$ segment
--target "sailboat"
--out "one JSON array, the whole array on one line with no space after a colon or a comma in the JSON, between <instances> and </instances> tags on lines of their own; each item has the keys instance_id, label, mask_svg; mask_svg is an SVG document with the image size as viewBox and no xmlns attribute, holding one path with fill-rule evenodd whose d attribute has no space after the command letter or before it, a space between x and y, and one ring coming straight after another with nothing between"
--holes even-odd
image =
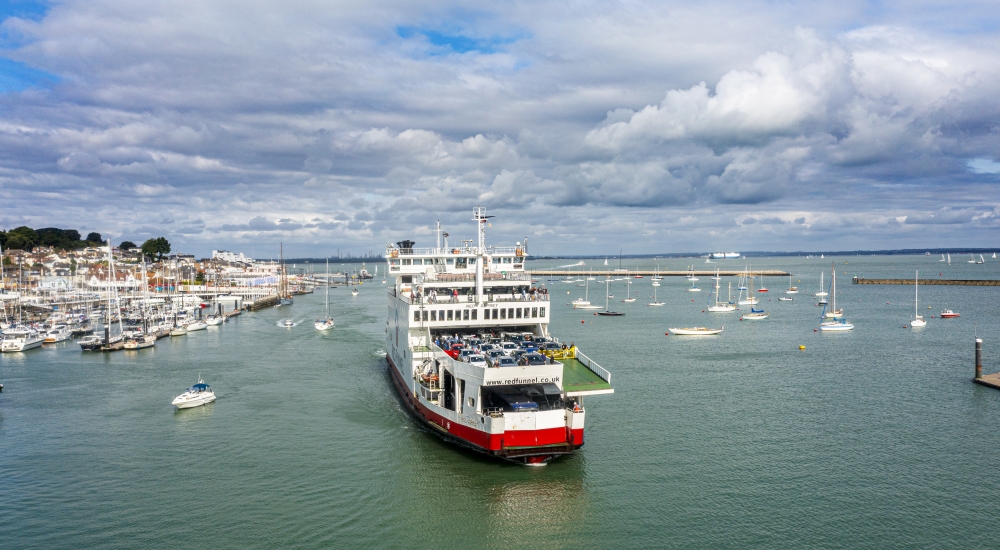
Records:
<instances>
[{"instance_id":1,"label":"sailboat","mask_svg":"<svg viewBox=\"0 0 1000 550\"><path fill-rule=\"evenodd\" d=\"M699 292L702 290L694 284L699 279L694 276L693 267L689 279L691 281L692 287L686 290L689 292ZM658 282L654 282L654 286L658 286Z\"/></svg>"},{"instance_id":2,"label":"sailboat","mask_svg":"<svg viewBox=\"0 0 1000 550\"><path fill-rule=\"evenodd\" d=\"M752 304L750 312L751 313L743 314L741 318L743 320L763 320L768 318L769 314L764 311L763 309L759 310L755 309ZM753 278L751 273L749 284L749 288L748 295L752 297L753 287L752 280Z\"/></svg>"},{"instance_id":3,"label":"sailboat","mask_svg":"<svg viewBox=\"0 0 1000 550\"><path fill-rule=\"evenodd\" d=\"M798 294L798 290L796 286L792 286L792 276L793 275L789 274L789 286L787 290L786 289L785 294Z\"/></svg>"},{"instance_id":4,"label":"sailboat","mask_svg":"<svg viewBox=\"0 0 1000 550\"><path fill-rule=\"evenodd\" d=\"M611 280L610 277L606 279L606 302L605 311L597 312L598 315L603 316L623 316L626 314L622 312L616 312L610 311L609 307L610 301L610 284Z\"/></svg>"},{"instance_id":5,"label":"sailboat","mask_svg":"<svg viewBox=\"0 0 1000 550\"><path fill-rule=\"evenodd\" d=\"M966 263L971 263L975 264L976 262L975 258L974 258L973 254L970 253L970 259L966 261L968 262Z\"/></svg>"},{"instance_id":6,"label":"sailboat","mask_svg":"<svg viewBox=\"0 0 1000 550\"><path fill-rule=\"evenodd\" d=\"M589 280L592 278L588 278L585 282L585 297L582 301L578 299L573 301L573 305L574 309L600 309L600 305L594 305L589 302Z\"/></svg>"},{"instance_id":7,"label":"sailboat","mask_svg":"<svg viewBox=\"0 0 1000 550\"><path fill-rule=\"evenodd\" d=\"M831 309L824 314L826 318L839 318L843 316L843 309L838 310L836 304L836 271L834 265L831 264L832 275L831 292L833 300Z\"/></svg>"},{"instance_id":8,"label":"sailboat","mask_svg":"<svg viewBox=\"0 0 1000 550\"><path fill-rule=\"evenodd\" d=\"M827 312L825 304L821 317L821 322L819 328L822 331L844 331L853 330L854 326L843 317L829 318ZM836 273L835 268L832 268L831 293L833 297L833 301L834 309L836 306L836 286L835 288Z\"/></svg>"},{"instance_id":9,"label":"sailboat","mask_svg":"<svg viewBox=\"0 0 1000 550\"><path fill-rule=\"evenodd\" d=\"M626 278L625 280L625 284L627 289L627 298L623 300L622 301L622 302L627 303L631 303L636 301L636 298L632 298L630 295L630 289L632 282Z\"/></svg>"},{"instance_id":10,"label":"sailboat","mask_svg":"<svg viewBox=\"0 0 1000 550\"><path fill-rule=\"evenodd\" d=\"M293 301L288 290L287 273L284 262L283 255L283 243L279 243L279 267L280 271L279 275L278 298L278 302L277 306L286 305L291 305Z\"/></svg>"},{"instance_id":11,"label":"sailboat","mask_svg":"<svg viewBox=\"0 0 1000 550\"><path fill-rule=\"evenodd\" d=\"M982 255L980 255L980 259L974 263L978 264L984 264L985 262L985 261Z\"/></svg>"},{"instance_id":12,"label":"sailboat","mask_svg":"<svg viewBox=\"0 0 1000 550\"><path fill-rule=\"evenodd\" d=\"M939 262L944 262L946 261L945 256L946 255L942 254L940 259Z\"/></svg>"},{"instance_id":13,"label":"sailboat","mask_svg":"<svg viewBox=\"0 0 1000 550\"><path fill-rule=\"evenodd\" d=\"M327 259L326 274L325 313L324 318L315 321L314 325L317 330L324 331L334 328L334 320L330 317L329 300L329 289L330 285L329 270L329 259Z\"/></svg>"},{"instance_id":14,"label":"sailboat","mask_svg":"<svg viewBox=\"0 0 1000 550\"><path fill-rule=\"evenodd\" d=\"M918 286L919 270L917 270L915 276L915 293L914 308L915 314L913 319L910 324L911 327L921 327L926 326L926 321L923 317L919 315L918 310Z\"/></svg>"},{"instance_id":15,"label":"sailboat","mask_svg":"<svg viewBox=\"0 0 1000 550\"><path fill-rule=\"evenodd\" d=\"M950 253L948 253L946 254L947 258L947 264L950 265L951 263Z\"/></svg>"},{"instance_id":16,"label":"sailboat","mask_svg":"<svg viewBox=\"0 0 1000 550\"><path fill-rule=\"evenodd\" d=\"M720 303L719 298L720 280L718 268L715 279L714 295L715 293L715 301L714 305L708 307L706 311L713 312L731 312L736 310L735 306L729 303Z\"/></svg>"},{"instance_id":17,"label":"sailboat","mask_svg":"<svg viewBox=\"0 0 1000 550\"><path fill-rule=\"evenodd\" d=\"M739 288L740 292L738 299L738 305L753 305L759 303L759 300L752 295L752 290L747 288L748 281L750 282L750 286L752 289L752 279L753 277L752 272L748 266L745 266L745 271ZM747 291L747 297L742 299L743 291Z\"/></svg>"},{"instance_id":18,"label":"sailboat","mask_svg":"<svg viewBox=\"0 0 1000 550\"><path fill-rule=\"evenodd\" d=\"M824 305L824 306L828 303L827 299L828 293L824 289L824 273L821 271L820 291L815 295L820 298L818 302L819 305Z\"/></svg>"},{"instance_id":19,"label":"sailboat","mask_svg":"<svg viewBox=\"0 0 1000 550\"><path fill-rule=\"evenodd\" d=\"M609 265L608 262L607 258L605 258L603 266L604 264L605 266Z\"/></svg>"},{"instance_id":20,"label":"sailboat","mask_svg":"<svg viewBox=\"0 0 1000 550\"><path fill-rule=\"evenodd\" d=\"M663 306L664 304L665 303L657 301L656 292L657 288L654 286L653 288L654 298L653 302L646 304L649 306Z\"/></svg>"},{"instance_id":21,"label":"sailboat","mask_svg":"<svg viewBox=\"0 0 1000 550\"><path fill-rule=\"evenodd\" d=\"M992 259L996 259L997 257L995 251L992 256Z\"/></svg>"}]
</instances>

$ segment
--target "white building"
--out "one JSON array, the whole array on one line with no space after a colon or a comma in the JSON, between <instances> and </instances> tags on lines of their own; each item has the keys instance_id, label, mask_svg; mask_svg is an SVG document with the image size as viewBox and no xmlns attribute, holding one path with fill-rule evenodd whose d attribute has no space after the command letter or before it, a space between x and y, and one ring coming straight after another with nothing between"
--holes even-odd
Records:
<instances>
[{"instance_id":1,"label":"white building","mask_svg":"<svg viewBox=\"0 0 1000 550\"><path fill-rule=\"evenodd\" d=\"M212 259L222 261L233 263L248 263L252 262L252 259L247 257L241 252L238 254L223 250L212 250Z\"/></svg>"}]
</instances>

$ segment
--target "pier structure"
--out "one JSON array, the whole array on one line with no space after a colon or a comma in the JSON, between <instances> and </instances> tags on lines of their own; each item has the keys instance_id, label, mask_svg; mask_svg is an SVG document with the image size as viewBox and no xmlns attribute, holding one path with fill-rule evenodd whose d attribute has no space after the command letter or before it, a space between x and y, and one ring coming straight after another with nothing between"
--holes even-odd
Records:
<instances>
[{"instance_id":1,"label":"pier structure","mask_svg":"<svg viewBox=\"0 0 1000 550\"><path fill-rule=\"evenodd\" d=\"M1000 286L1000 280L988 280L984 279L962 280L921 278L919 284L923 286L928 285L957 286ZM913 286L915 283L914 279L867 279L854 276L852 280L853 284L868 285L900 285Z\"/></svg>"},{"instance_id":2,"label":"pier structure","mask_svg":"<svg viewBox=\"0 0 1000 550\"><path fill-rule=\"evenodd\" d=\"M571 276L630 277L641 276L684 277L693 274L698 277L705 276L712 276L716 275L716 270L646 270L595 270L573 269L530 269L531 276ZM764 276L787 276L791 274L781 270L720 270L718 272L720 276L729 276L740 277L750 275L755 277Z\"/></svg>"}]
</instances>

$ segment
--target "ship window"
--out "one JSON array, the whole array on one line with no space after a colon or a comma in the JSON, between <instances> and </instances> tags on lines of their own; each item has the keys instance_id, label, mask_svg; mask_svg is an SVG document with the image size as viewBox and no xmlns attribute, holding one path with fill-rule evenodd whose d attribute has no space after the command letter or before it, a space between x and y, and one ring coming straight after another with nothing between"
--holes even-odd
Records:
<instances>
[{"instance_id":1,"label":"ship window","mask_svg":"<svg viewBox=\"0 0 1000 550\"><path fill-rule=\"evenodd\" d=\"M427 310L424 310L423 313L423 321L425 321L425 322L429 320L429 314Z\"/></svg>"},{"instance_id":2,"label":"ship window","mask_svg":"<svg viewBox=\"0 0 1000 550\"><path fill-rule=\"evenodd\" d=\"M455 262L453 258L448 258L447 260L447 264L450 265L454 265Z\"/></svg>"},{"instance_id":3,"label":"ship window","mask_svg":"<svg viewBox=\"0 0 1000 550\"><path fill-rule=\"evenodd\" d=\"M502 319L506 319L507 315L507 310L505 309L500 309L500 318Z\"/></svg>"},{"instance_id":4,"label":"ship window","mask_svg":"<svg viewBox=\"0 0 1000 550\"><path fill-rule=\"evenodd\" d=\"M539 315L544 318L546 314L546 310L545 307L541 307L540 309L539 307Z\"/></svg>"},{"instance_id":5,"label":"ship window","mask_svg":"<svg viewBox=\"0 0 1000 550\"><path fill-rule=\"evenodd\" d=\"M468 264L471 265L475 265L477 260L476 258L469 258L468 260Z\"/></svg>"},{"instance_id":6,"label":"ship window","mask_svg":"<svg viewBox=\"0 0 1000 550\"><path fill-rule=\"evenodd\" d=\"M400 265L400 260L398 259L390 259L390 265Z\"/></svg>"},{"instance_id":7,"label":"ship window","mask_svg":"<svg viewBox=\"0 0 1000 550\"><path fill-rule=\"evenodd\" d=\"M477 320L478 309L474 309L472 310L471 319L473 320Z\"/></svg>"},{"instance_id":8,"label":"ship window","mask_svg":"<svg viewBox=\"0 0 1000 550\"><path fill-rule=\"evenodd\" d=\"M402 259L402 265L410 265L412 264L412 260L410 259Z\"/></svg>"},{"instance_id":9,"label":"ship window","mask_svg":"<svg viewBox=\"0 0 1000 550\"><path fill-rule=\"evenodd\" d=\"M467 400L467 406L471 408L474 408L475 406L475 399L472 397L468 397Z\"/></svg>"},{"instance_id":10,"label":"ship window","mask_svg":"<svg viewBox=\"0 0 1000 550\"><path fill-rule=\"evenodd\" d=\"M522 317L522 312L521 308L516 308L516 318L518 318L518 319Z\"/></svg>"},{"instance_id":11,"label":"ship window","mask_svg":"<svg viewBox=\"0 0 1000 550\"><path fill-rule=\"evenodd\" d=\"M450 320L448 321L454 320L453 317L453 310L448 310L447 315L447 320Z\"/></svg>"},{"instance_id":12,"label":"ship window","mask_svg":"<svg viewBox=\"0 0 1000 550\"><path fill-rule=\"evenodd\" d=\"M455 261L455 266L460 269L462 268L466 268L467 264L467 259L465 258L456 258Z\"/></svg>"},{"instance_id":13,"label":"ship window","mask_svg":"<svg viewBox=\"0 0 1000 550\"><path fill-rule=\"evenodd\" d=\"M431 321L437 321L437 311L435 310L431 310Z\"/></svg>"},{"instance_id":14,"label":"ship window","mask_svg":"<svg viewBox=\"0 0 1000 550\"><path fill-rule=\"evenodd\" d=\"M463 315L463 320L469 320L469 310L464 310Z\"/></svg>"},{"instance_id":15,"label":"ship window","mask_svg":"<svg viewBox=\"0 0 1000 550\"><path fill-rule=\"evenodd\" d=\"M536 307L534 308L532 308L531 313L532 318L537 318L538 316L538 308Z\"/></svg>"},{"instance_id":16,"label":"ship window","mask_svg":"<svg viewBox=\"0 0 1000 550\"><path fill-rule=\"evenodd\" d=\"M442 258L434 258L433 261L434 264L436 264L440 265L444 263Z\"/></svg>"},{"instance_id":17,"label":"ship window","mask_svg":"<svg viewBox=\"0 0 1000 550\"><path fill-rule=\"evenodd\" d=\"M508 318L514 319L514 308L509 308L508 311Z\"/></svg>"},{"instance_id":18,"label":"ship window","mask_svg":"<svg viewBox=\"0 0 1000 550\"><path fill-rule=\"evenodd\" d=\"M421 315L419 310L415 310L414 313L414 321L419 323Z\"/></svg>"}]
</instances>

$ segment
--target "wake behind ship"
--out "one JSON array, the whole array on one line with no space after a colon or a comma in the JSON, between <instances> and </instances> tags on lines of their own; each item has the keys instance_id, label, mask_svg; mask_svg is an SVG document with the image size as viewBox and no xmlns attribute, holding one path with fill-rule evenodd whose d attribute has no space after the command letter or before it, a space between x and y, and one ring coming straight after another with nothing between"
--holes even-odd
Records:
<instances>
[{"instance_id":1,"label":"wake behind ship","mask_svg":"<svg viewBox=\"0 0 1000 550\"><path fill-rule=\"evenodd\" d=\"M533 287L524 263L527 257L527 241L514 247L485 247L486 208L475 207L473 220L478 226L478 247L469 239L457 247L449 247L447 237L438 224L435 248L414 248L411 240L388 245L386 252L389 273L396 276L396 284L388 290L387 357L394 384L410 412L444 439L495 457L530 465L542 465L555 457L572 453L584 444L584 396L613 393L610 374L577 349L549 335L550 303L546 290Z\"/></svg>"}]
</instances>

